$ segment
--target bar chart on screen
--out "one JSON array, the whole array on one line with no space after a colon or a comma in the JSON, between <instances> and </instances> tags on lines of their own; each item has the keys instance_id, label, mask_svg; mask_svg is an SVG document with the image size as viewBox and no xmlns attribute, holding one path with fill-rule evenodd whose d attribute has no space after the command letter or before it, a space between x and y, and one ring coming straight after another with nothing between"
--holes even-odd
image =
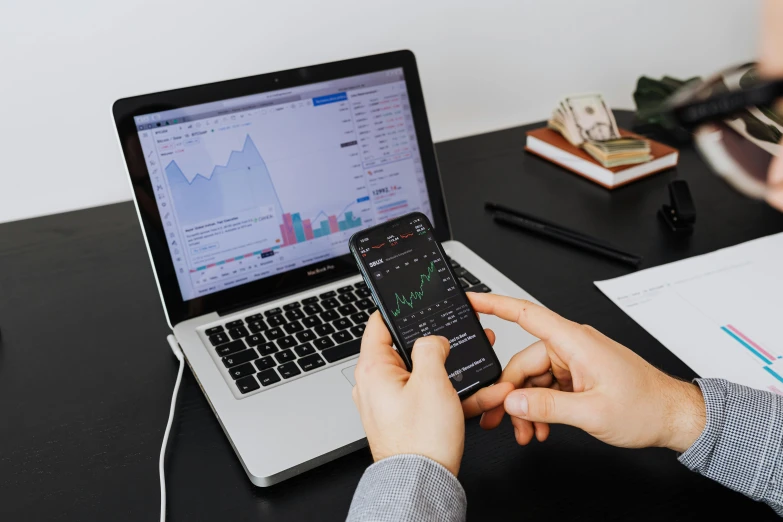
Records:
<instances>
[{"instance_id":1,"label":"bar chart on screen","mask_svg":"<svg viewBox=\"0 0 783 522\"><path fill-rule=\"evenodd\" d=\"M778 234L725 249L596 284L611 300L702 377L717 377L783 395L783 298L783 264L783 234Z\"/></svg>"},{"instance_id":2,"label":"bar chart on screen","mask_svg":"<svg viewBox=\"0 0 783 522\"><path fill-rule=\"evenodd\" d=\"M247 135L241 150L231 150L225 165L214 165L209 172L198 172L187 177L174 159L164 168L178 216L183 224L199 223L241 213L251 209L272 206L277 217L284 247L362 226L363 220L357 213L369 212L369 195L362 195L349 201L340 211L330 214L323 210L316 211L311 218L304 217L304 212L286 212L281 203L276 186L266 164L251 137ZM345 194L355 192L356 188L339 186L335 188L336 196L344 202ZM329 202L329 194L322 194L321 198Z\"/></svg>"},{"instance_id":3,"label":"bar chart on screen","mask_svg":"<svg viewBox=\"0 0 783 522\"><path fill-rule=\"evenodd\" d=\"M326 215L325 211L321 211L312 219L303 219L299 213L283 213L283 222L280 226L281 233L284 240L283 246L299 243L363 226L362 218L354 216L352 211L347 209L353 205L353 201L339 214ZM356 203L362 203L368 200L368 197L356 199Z\"/></svg>"},{"instance_id":4,"label":"bar chart on screen","mask_svg":"<svg viewBox=\"0 0 783 522\"><path fill-rule=\"evenodd\" d=\"M258 277L269 274L295 263L329 255L332 250L347 242L353 230L373 223L372 206L361 168L339 170L332 174L330 183L313 188L313 171L278 161L274 171L270 168L249 133L241 134L236 132L233 140L222 138L220 152L204 153L204 143L198 143L174 153L164 170L174 208L182 231L192 284L198 288L213 286L221 281L232 281L239 277ZM225 158L222 163L212 164L213 157ZM234 143L232 150L225 146Z\"/></svg>"}]
</instances>

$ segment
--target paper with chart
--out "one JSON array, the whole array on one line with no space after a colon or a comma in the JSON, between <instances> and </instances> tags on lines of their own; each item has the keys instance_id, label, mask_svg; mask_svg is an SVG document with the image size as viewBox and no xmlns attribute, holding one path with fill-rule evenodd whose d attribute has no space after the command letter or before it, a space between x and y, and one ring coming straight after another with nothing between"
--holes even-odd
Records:
<instances>
[{"instance_id":1,"label":"paper with chart","mask_svg":"<svg viewBox=\"0 0 783 522\"><path fill-rule=\"evenodd\" d=\"M614 279L595 283L613 302L701 376L723 378L744 385L783 394L783 232L714 252Z\"/></svg>"}]
</instances>

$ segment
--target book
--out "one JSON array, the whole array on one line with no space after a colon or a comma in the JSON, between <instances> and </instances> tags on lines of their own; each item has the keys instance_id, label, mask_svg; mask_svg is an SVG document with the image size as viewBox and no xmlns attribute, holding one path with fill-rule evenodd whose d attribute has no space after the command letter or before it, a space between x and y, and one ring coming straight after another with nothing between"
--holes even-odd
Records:
<instances>
[{"instance_id":1,"label":"book","mask_svg":"<svg viewBox=\"0 0 783 522\"><path fill-rule=\"evenodd\" d=\"M560 134L552 129L546 127L533 130L528 132L525 150L550 161L566 169L609 189L615 188L641 178L673 167L677 165L679 153L673 148L649 139L651 160L647 162L633 165L605 168L583 149L573 145ZM620 129L621 136L640 139L644 138L626 130Z\"/></svg>"}]
</instances>

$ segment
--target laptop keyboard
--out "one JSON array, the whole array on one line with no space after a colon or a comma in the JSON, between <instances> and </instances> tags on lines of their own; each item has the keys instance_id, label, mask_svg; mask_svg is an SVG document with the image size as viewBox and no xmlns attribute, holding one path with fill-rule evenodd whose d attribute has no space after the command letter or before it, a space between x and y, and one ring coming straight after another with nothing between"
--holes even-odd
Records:
<instances>
[{"instance_id":1,"label":"laptop keyboard","mask_svg":"<svg viewBox=\"0 0 783 522\"><path fill-rule=\"evenodd\" d=\"M240 394L247 394L294 378L359 354L361 339L368 318L377 308L366 283L360 282L297 301L208 328L204 332ZM452 258L448 258L464 290L476 292L491 292L489 288Z\"/></svg>"}]
</instances>

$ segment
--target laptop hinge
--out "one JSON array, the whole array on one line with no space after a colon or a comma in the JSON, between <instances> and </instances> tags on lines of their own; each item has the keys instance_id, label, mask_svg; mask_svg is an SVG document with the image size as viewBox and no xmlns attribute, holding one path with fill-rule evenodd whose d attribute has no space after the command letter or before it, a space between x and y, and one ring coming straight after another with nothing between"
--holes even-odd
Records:
<instances>
[{"instance_id":1,"label":"laptop hinge","mask_svg":"<svg viewBox=\"0 0 783 522\"><path fill-rule=\"evenodd\" d=\"M341 274L336 277L329 277L317 282L316 284L310 283L301 284L294 286L289 286L286 291L279 291L266 296L260 299L254 299L232 304L231 306L220 308L216 310L217 314L222 317L251 308L257 307L264 304L302 292L308 291L346 279L354 277L358 274Z\"/></svg>"},{"instance_id":2,"label":"laptop hinge","mask_svg":"<svg viewBox=\"0 0 783 522\"><path fill-rule=\"evenodd\" d=\"M220 317L230 315L243 310L256 307L279 298L281 296L276 296L266 299L256 300L244 302L240 304L236 304L232 306L216 310L216 312Z\"/></svg>"}]
</instances>

